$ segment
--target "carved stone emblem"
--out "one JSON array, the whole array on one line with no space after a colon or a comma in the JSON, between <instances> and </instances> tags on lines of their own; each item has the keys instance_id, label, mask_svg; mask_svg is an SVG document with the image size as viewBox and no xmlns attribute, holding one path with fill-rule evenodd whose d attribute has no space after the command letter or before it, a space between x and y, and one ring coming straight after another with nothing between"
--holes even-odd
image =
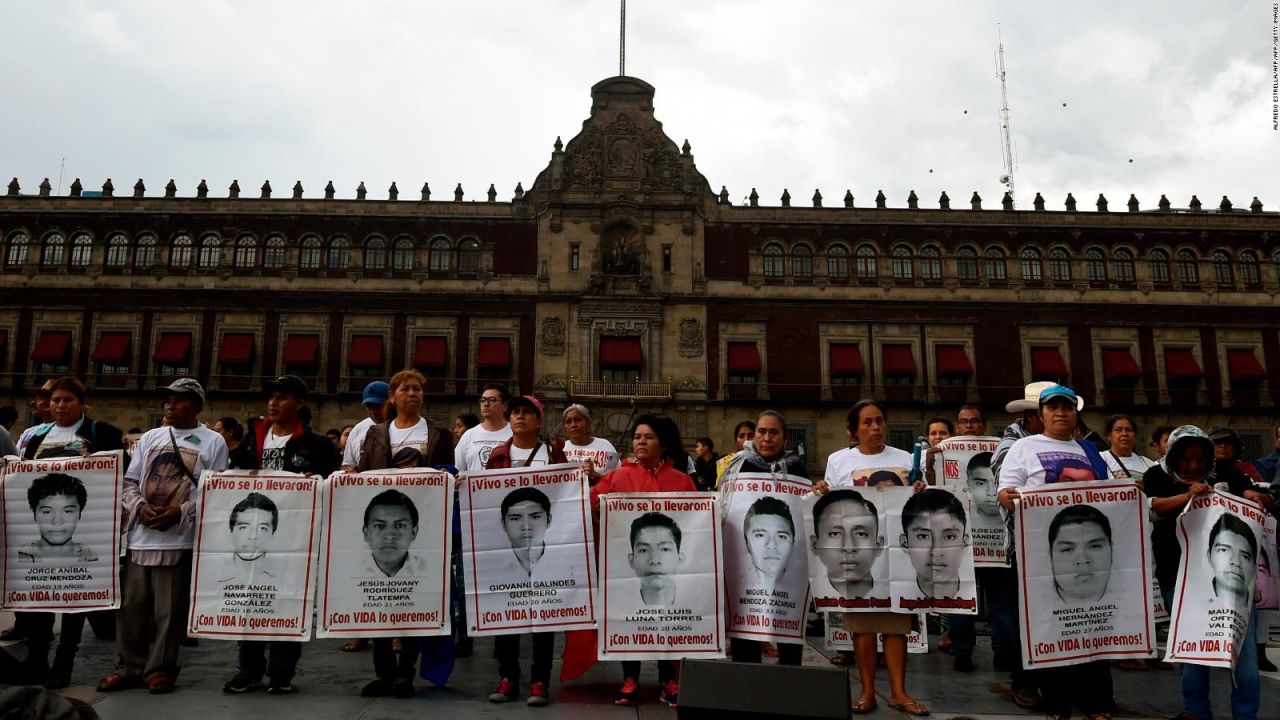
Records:
<instances>
[{"instance_id":1,"label":"carved stone emblem","mask_svg":"<svg viewBox=\"0 0 1280 720\"><path fill-rule=\"evenodd\" d=\"M702 326L696 318L685 318L680 322L679 337L679 352L682 357L701 357L704 352L704 342Z\"/></svg>"},{"instance_id":2,"label":"carved stone emblem","mask_svg":"<svg viewBox=\"0 0 1280 720\"><path fill-rule=\"evenodd\" d=\"M566 334L564 321L559 316L551 316L544 319L541 326L540 341L540 347L543 354L549 356L559 356L565 353L565 340Z\"/></svg>"}]
</instances>

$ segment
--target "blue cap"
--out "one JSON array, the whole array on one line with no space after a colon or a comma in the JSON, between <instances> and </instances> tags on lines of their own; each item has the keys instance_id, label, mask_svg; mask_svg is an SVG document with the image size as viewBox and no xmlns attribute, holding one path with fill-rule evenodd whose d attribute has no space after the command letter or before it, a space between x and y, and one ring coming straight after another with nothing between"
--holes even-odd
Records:
<instances>
[{"instance_id":1,"label":"blue cap","mask_svg":"<svg viewBox=\"0 0 1280 720\"><path fill-rule=\"evenodd\" d=\"M1071 388L1056 384L1044 389L1040 394L1038 402L1043 405L1053 399L1058 398L1065 398L1071 400L1077 405L1077 410L1082 409L1083 402Z\"/></svg>"},{"instance_id":2,"label":"blue cap","mask_svg":"<svg viewBox=\"0 0 1280 720\"><path fill-rule=\"evenodd\" d=\"M371 382L364 387L363 394L362 405L379 405L386 402L389 395L390 389L388 383L379 380Z\"/></svg>"}]
</instances>

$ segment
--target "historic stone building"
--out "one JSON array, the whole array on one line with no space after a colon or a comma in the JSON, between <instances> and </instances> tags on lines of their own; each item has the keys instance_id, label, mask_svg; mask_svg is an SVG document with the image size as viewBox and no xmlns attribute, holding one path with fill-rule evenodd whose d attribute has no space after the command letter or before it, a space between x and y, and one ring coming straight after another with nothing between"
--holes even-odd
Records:
<instances>
[{"instance_id":1,"label":"historic stone building","mask_svg":"<svg viewBox=\"0 0 1280 720\"><path fill-rule=\"evenodd\" d=\"M171 182L160 196L137 183L132 192L83 193L77 180L69 197L51 197L47 180L34 195L13 182L0 202L0 368L9 402L24 403L25 389L61 372L86 378L96 416L124 426L151 426L160 414L150 390L175 375L195 375L211 390L208 417L262 413L260 378L290 371L308 379L319 392L316 426L328 428L361 417L358 391L370 379L415 366L429 377L429 412L441 420L473 407L479 384L498 377L541 397L553 411L577 400L597 408L597 433L616 441L634 410L660 410L675 416L689 440L704 433L726 443L733 423L768 406L784 410L813 466L844 443L844 418L851 400L870 395L890 402L893 443L908 445L926 418L968 401L997 411L1035 379L1058 378L1081 390L1091 406L1134 412L1144 427L1181 420L1235 425L1258 452L1280 396L1280 216L1253 206L1173 209L1163 197L1157 208L1109 207L1101 196L1085 212L1068 196L1064 209L985 207L979 198L891 207L881 194L869 206L814 197L802 203L733 205L698 172L688 142L677 146L654 117L652 86L621 76L593 86L591 113L576 137L555 147L532 187L500 202L492 185L483 201L467 200L461 187L442 201L424 185L420 193L339 199L330 184L322 197L305 197L300 184L288 195L198 189L195 197L179 197Z\"/></svg>"}]
</instances>

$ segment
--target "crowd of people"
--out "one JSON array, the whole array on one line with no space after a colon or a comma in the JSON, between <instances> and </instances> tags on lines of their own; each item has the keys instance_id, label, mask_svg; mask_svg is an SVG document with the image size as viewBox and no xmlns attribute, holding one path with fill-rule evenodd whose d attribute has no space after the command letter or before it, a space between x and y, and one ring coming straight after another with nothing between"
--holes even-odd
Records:
<instances>
[{"instance_id":1,"label":"crowd of people","mask_svg":"<svg viewBox=\"0 0 1280 720\"><path fill-rule=\"evenodd\" d=\"M118 664L97 683L103 693L143 687L157 695L177 687L180 647L195 642L186 635L195 519L193 490L203 470L272 470L320 475L411 467L445 468L453 472L577 463L588 477L593 507L612 492L712 492L738 473L773 473L809 480L803 455L788 449L785 417L771 409L734 427L733 451L718 455L713 438L698 437L690 456L672 419L648 414L634 420L623 452L592 432L592 412L580 403L566 407L555 430L537 397L513 395L500 383L483 387L476 414L463 413L448 428L425 418L424 376L407 369L366 386L361 400L367 417L323 434L311 430L307 383L288 374L264 383L265 415L248 419L204 417L205 391L195 379L182 378L159 390L165 416L158 428L125 432L88 416L87 392L75 377L55 378L32 392L31 410L37 422L12 439L17 413L0 407L0 453L34 459L126 450L124 506L127 552L122 562L122 604L116 613L64 614L54 647L54 613L23 612L0 637L27 641L27 659L2 658L4 681L58 688L68 686L86 619L99 637L115 638ZM1009 518L1021 491L1061 480L1133 479L1148 497L1153 517L1154 572L1169 605L1180 555L1174 519L1192 498L1215 489L1252 500L1271 512L1280 482L1280 427L1275 428L1275 451L1251 462L1242 457L1242 439L1229 428L1159 427L1150 432L1150 457L1140 453L1136 420L1123 414L1106 417L1101 436L1084 424L1082 399L1066 386L1034 382L1004 408L1015 419L1005 427L995 451L976 458L979 479ZM1111 662L1097 661L1050 669L1024 670L1018 633L1017 552L1009 532L1008 567L978 567L976 576L997 670L1010 673L1013 702L1052 718L1069 717L1075 705L1091 718L1107 718L1115 711ZM847 414L847 446L827 457L824 476L811 484L815 493L875 483L926 486L937 458L936 445L951 436L988 436L987 413L973 404L926 422L914 452L888 445L888 410L876 400L861 400ZM930 712L907 692L907 638L916 617L903 612L844 613L839 622L853 636L853 653L835 653L833 664L856 665L860 688L851 710L862 715L876 709L875 674L883 665L890 681L889 706L913 716ZM303 643L242 641L226 693L291 694ZM372 679L361 689L364 696L412 697L421 648L418 637L372 640ZM1254 610L1233 676L1232 717L1257 717L1261 670L1275 671L1265 652L1272 612ZM498 684L488 700L505 704L521 697L520 635L503 635L494 644ZM527 704L540 707L549 703L555 633L533 632ZM975 671L976 617L950 614L940 639L960 673ZM1208 668L1185 663L1182 672L1183 720L1210 719ZM757 663L772 655L783 665L801 665L803 645L734 639L729 646L732 661ZM471 655L456 542L452 573L453 655ZM640 662L623 662L617 705L635 705L640 699ZM679 661L659 661L660 698L674 707L679 695ZM1049 472L1042 462L1047 453L1080 458L1071 472ZM1115 663L1129 672L1172 669L1153 659ZM371 643L355 638L341 649L359 653Z\"/></svg>"}]
</instances>

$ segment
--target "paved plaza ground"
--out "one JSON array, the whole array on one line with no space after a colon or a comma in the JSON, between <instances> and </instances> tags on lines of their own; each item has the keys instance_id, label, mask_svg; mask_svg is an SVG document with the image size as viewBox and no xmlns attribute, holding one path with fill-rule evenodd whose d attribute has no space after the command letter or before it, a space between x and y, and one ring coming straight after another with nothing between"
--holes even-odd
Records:
<instances>
[{"instance_id":1,"label":"paved plaza ground","mask_svg":"<svg viewBox=\"0 0 1280 720\"><path fill-rule=\"evenodd\" d=\"M71 686L64 693L88 701L107 720L130 720L143 717L188 720L229 717L238 720L317 720L324 718L375 720L410 717L485 718L675 718L675 712L658 702L654 663L645 663L646 696L638 709L617 708L611 704L620 678L617 664L600 663L583 677L567 685L553 684L553 704L543 709L528 708L523 702L497 706L486 701L497 680L491 640L477 640L475 656L459 660L447 687L434 687L420 679L418 697L408 700L385 698L372 700L359 697L359 688L372 677L370 652L342 653L340 641L322 640L307 643L296 682L298 694L279 697L258 692L239 696L225 695L220 688L234 671L234 643L202 640L197 648L185 648L178 691L168 696L151 696L141 689L104 695L95 691L96 681L114 665L114 643L94 638L88 626ZM969 675L952 671L952 656L938 650L935 635L929 654L909 656L908 689L940 718L1024 718L1038 715L1020 711L1008 698L1006 675L992 671L988 639L980 637L976 660L979 670ZM1120 706L1118 717L1170 717L1181 710L1179 676L1176 671L1114 671L1116 698ZM1264 675L1262 718L1280 718L1280 703L1275 702L1280 686L1280 674ZM1214 704L1221 718L1229 716L1230 677L1223 671L1213 671ZM884 671L879 674L880 709L870 717L900 717L885 706L888 690ZM812 646L806 648L805 665L830 668L825 654ZM11 615L0 613L0 628L11 625ZM1280 643L1272 643L1271 658L1280 658ZM780 692L803 693L805 688L779 688Z\"/></svg>"}]
</instances>

